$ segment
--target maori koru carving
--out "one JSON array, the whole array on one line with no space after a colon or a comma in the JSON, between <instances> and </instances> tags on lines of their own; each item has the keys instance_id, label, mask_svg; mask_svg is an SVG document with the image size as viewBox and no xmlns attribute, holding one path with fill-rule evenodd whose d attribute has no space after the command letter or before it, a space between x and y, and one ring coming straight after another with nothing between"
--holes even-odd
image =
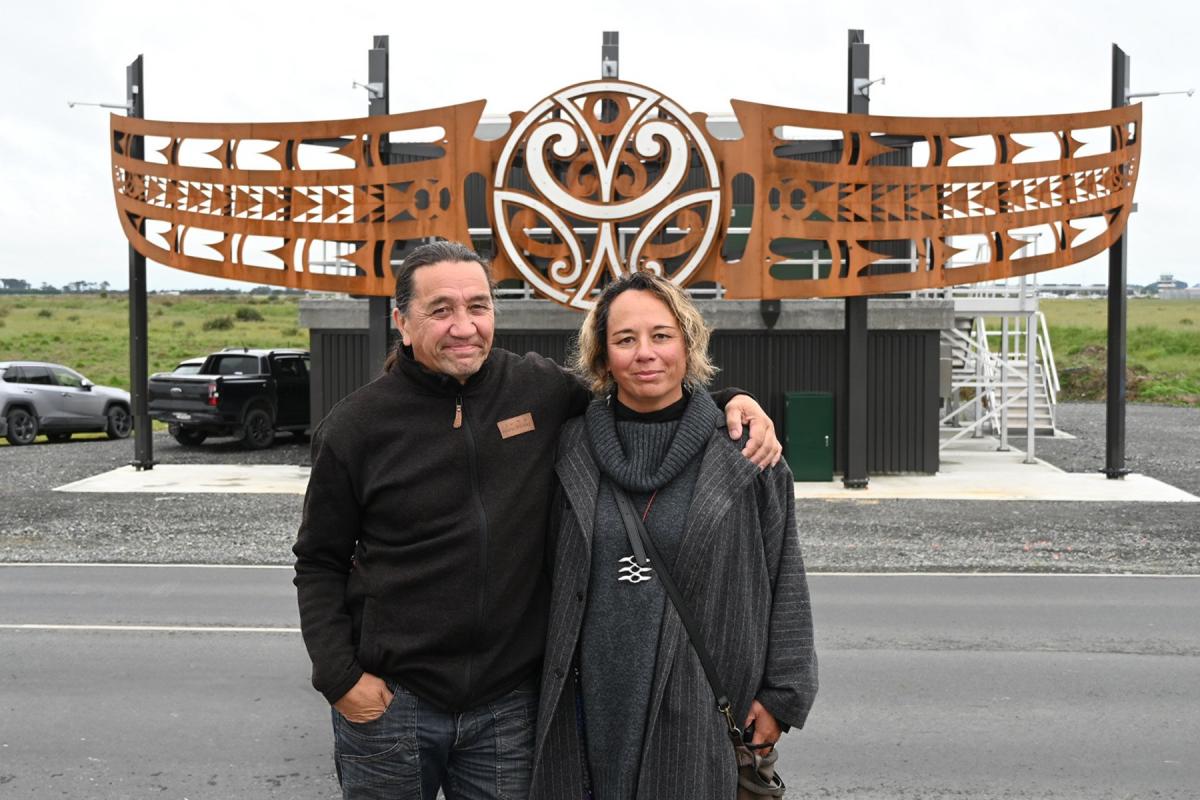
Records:
<instances>
[{"instance_id":1,"label":"maori koru carving","mask_svg":"<svg viewBox=\"0 0 1200 800\"><path fill-rule=\"evenodd\" d=\"M256 124L172 123L112 116L113 189L122 226L133 247L154 261L191 272L290 287L383 296L392 294L392 266L409 245L429 237L480 241L490 231L497 278L526 280L541 296L584 310L607 280L631 270L652 270L682 285L715 281L730 298L834 297L891 293L1025 275L1075 263L1103 251L1121 235L1131 210L1140 150L1140 106L1077 114L1014 118L906 118L825 113L732 101L740 136L718 138L703 114L692 114L656 91L626 81L594 81L562 89L512 119L509 133L494 142L476 138L483 101L410 113L339 121Z\"/></svg>"},{"instance_id":2,"label":"maori koru carving","mask_svg":"<svg viewBox=\"0 0 1200 800\"><path fill-rule=\"evenodd\" d=\"M515 127L501 154L493 183L492 221L507 258L540 293L562 303L586 310L603 274L621 276L627 265L668 275L677 283L685 285L709 255L719 226L721 183L716 158L703 132L676 103L646 88L609 81L575 86L542 101ZM544 244L528 233L539 221L552 232L554 243ZM699 188L684 189L693 172ZM515 173L518 161L524 165L522 182ZM629 233L629 247L620 246L625 232ZM670 233L673 222L680 233ZM520 183L531 186L522 192Z\"/></svg>"}]
</instances>

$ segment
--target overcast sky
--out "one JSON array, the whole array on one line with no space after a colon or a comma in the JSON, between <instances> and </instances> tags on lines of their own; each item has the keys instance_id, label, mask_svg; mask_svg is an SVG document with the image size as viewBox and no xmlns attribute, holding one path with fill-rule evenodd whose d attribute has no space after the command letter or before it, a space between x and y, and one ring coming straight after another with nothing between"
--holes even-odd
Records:
<instances>
[{"instance_id":1,"label":"overcast sky","mask_svg":"<svg viewBox=\"0 0 1200 800\"><path fill-rule=\"evenodd\" d=\"M1184 89L1200 85L1200 5L1162 0L976 3L679 1L543 2L221 2L58 2L6 4L0 47L0 276L61 285L78 279L127 286L127 259L110 189L106 110L67 107L67 100L124 102L124 66L140 53L145 57L146 116L181 121L289 121L366 116L366 94L350 82L366 80L367 51L375 34L391 35L392 111L399 112L487 98L489 116L525 109L560 87L599 76L601 32L621 32L621 78L652 86L694 111L728 115L730 98L819 110L845 111L847 29L862 28L871 47L872 77L886 75L887 85L874 87L870 111L877 114L938 116L1043 114L1098 110L1109 106L1111 47L1115 41L1131 55L1133 91ZM1192 285L1200 282L1194 185L1200 175L1200 96L1146 99L1138 207L1129 227L1129 281L1145 284L1168 272ZM228 285L151 263L148 269L151 290ZM1106 282L1104 256L1041 277L1046 282Z\"/></svg>"}]
</instances>

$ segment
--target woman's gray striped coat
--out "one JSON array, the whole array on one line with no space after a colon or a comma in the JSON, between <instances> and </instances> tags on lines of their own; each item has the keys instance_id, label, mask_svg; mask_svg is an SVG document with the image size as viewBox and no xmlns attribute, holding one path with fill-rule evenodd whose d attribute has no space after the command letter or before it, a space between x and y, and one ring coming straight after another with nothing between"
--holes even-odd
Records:
<instances>
[{"instance_id":1,"label":"woman's gray striped coat","mask_svg":"<svg viewBox=\"0 0 1200 800\"><path fill-rule=\"evenodd\" d=\"M783 463L762 473L742 455L723 427L715 431L705 451L673 577L696 618L728 693L739 725L756 697L784 725L801 728L817 692L817 669L809 597L796 528L792 474ZM589 449L582 418L567 422L562 431L556 469L561 487L558 523L552 527L553 590L541 694L531 797L537 800L577 800L582 796L581 747L576 728L575 693L571 670L588 590L590 556L599 474ZM663 620L636 797L646 800L730 800L737 790L733 751L704 672L673 606L668 602Z\"/></svg>"}]
</instances>

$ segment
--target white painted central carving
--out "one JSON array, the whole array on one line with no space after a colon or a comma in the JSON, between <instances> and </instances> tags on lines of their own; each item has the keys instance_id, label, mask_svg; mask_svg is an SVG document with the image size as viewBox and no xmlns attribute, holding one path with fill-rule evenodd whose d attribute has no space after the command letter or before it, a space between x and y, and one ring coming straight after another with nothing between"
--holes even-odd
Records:
<instances>
[{"instance_id":1,"label":"white painted central carving","mask_svg":"<svg viewBox=\"0 0 1200 800\"><path fill-rule=\"evenodd\" d=\"M683 286L708 256L716 237L721 200L721 185L716 160L704 135L692 118L673 101L646 87L618 81L600 81L577 85L560 91L538 103L512 131L501 153L493 183L492 222L503 251L523 276L541 295L578 309L589 309L605 274L618 278L633 269L653 271ZM684 188L695 163L701 177L697 188ZM670 257L656 257L653 252L674 243Z\"/></svg>"}]
</instances>

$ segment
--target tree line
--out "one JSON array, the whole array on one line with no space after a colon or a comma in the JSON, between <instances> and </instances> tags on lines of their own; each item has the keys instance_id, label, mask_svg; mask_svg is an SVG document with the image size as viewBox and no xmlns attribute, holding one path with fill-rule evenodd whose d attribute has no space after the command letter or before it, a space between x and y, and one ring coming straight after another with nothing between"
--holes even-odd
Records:
<instances>
[{"instance_id":1,"label":"tree line","mask_svg":"<svg viewBox=\"0 0 1200 800\"><path fill-rule=\"evenodd\" d=\"M44 282L39 286L35 286L30 282L22 279L0 278L0 294L97 294L106 295L110 290L111 284L107 281L94 282L81 280L64 284L60 287ZM303 290L262 286L255 286L243 292L252 295L266 295L270 294L297 295L306 294ZM149 294L167 293L172 294L231 294L244 293L236 289L184 289L180 290L150 291ZM111 290L119 294L125 294L128 290L122 289Z\"/></svg>"}]
</instances>

